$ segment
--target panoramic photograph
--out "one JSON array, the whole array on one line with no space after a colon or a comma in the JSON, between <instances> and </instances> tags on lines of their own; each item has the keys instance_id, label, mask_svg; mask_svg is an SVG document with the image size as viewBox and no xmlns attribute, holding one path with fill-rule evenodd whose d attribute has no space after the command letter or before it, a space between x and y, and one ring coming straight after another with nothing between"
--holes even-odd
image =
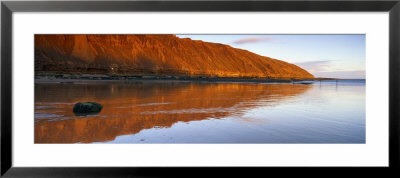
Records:
<instances>
[{"instance_id":1,"label":"panoramic photograph","mask_svg":"<svg viewBox=\"0 0 400 178\"><path fill-rule=\"evenodd\" d=\"M34 140L35 144L175 144L366 144L365 95L366 76L365 71L365 34L359 34L213 34L35 34L34 43Z\"/></svg>"}]
</instances>

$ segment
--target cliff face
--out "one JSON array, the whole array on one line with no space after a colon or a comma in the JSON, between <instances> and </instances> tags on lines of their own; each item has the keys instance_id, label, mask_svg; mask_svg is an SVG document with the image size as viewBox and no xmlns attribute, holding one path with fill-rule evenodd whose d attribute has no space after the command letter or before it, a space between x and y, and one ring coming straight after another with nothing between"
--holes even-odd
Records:
<instances>
[{"instance_id":1,"label":"cliff face","mask_svg":"<svg viewBox=\"0 0 400 178\"><path fill-rule=\"evenodd\" d=\"M106 74L149 75L179 75L202 76L235 77L259 77L282 78L314 78L311 74L296 65L267 57L261 56L245 50L233 48L227 45L205 42L186 38L182 39L172 35L35 35L35 72L54 73L73 73Z\"/></svg>"}]
</instances>

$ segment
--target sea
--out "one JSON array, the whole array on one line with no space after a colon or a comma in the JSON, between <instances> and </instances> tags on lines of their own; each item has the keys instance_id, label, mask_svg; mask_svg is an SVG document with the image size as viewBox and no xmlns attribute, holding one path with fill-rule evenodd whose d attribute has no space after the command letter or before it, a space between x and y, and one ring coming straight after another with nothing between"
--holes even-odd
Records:
<instances>
[{"instance_id":1,"label":"sea","mask_svg":"<svg viewBox=\"0 0 400 178\"><path fill-rule=\"evenodd\" d=\"M365 80L335 80L313 81L309 83L206 82L199 81L137 80L132 81L124 80L113 81L75 80L70 82L54 81L35 81L34 139L36 144L47 143L104 144L148 144L157 143L173 144L177 143L184 144L272 144L315 143L362 144L366 142L365 97ZM88 115L76 115L73 111L74 104L79 102L96 102L104 106L100 113Z\"/></svg>"}]
</instances>

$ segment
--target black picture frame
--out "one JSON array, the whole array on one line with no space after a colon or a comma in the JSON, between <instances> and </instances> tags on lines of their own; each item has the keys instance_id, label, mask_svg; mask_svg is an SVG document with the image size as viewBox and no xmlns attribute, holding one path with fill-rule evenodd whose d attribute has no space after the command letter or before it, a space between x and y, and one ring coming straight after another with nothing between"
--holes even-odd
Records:
<instances>
[{"instance_id":1,"label":"black picture frame","mask_svg":"<svg viewBox=\"0 0 400 178\"><path fill-rule=\"evenodd\" d=\"M147 11L159 11L163 12L172 11L202 11L207 12L224 11L228 12L241 11L284 11L309 12L313 11L326 12L389 12L389 74L389 167L353 167L349 168L339 167L334 168L318 167L316 169L327 171L331 175L340 175L342 171L337 171L332 169L343 169L347 171L368 174L372 171L382 171L396 173L399 166L399 134L400 128L399 123L400 79L400 7L400 0L388 1L306 1L301 1L1 1L1 8L1 175L7 177L116 177L149 176L177 176L183 173L188 176L195 175L211 176L242 173L247 176L254 174L266 175L272 173L288 174L293 172L307 174L312 173L309 167L291 167L283 169L285 167L233 168L188 168L169 168L163 167L151 168L111 167L39 168L21 168L12 166L12 66L12 24L13 12L100 12ZM294 170L288 172L286 169Z\"/></svg>"}]
</instances>

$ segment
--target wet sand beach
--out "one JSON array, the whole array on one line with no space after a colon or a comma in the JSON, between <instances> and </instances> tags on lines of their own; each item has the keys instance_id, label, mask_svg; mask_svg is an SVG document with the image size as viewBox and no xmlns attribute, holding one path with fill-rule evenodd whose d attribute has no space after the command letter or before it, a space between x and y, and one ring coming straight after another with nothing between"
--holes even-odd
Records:
<instances>
[{"instance_id":1,"label":"wet sand beach","mask_svg":"<svg viewBox=\"0 0 400 178\"><path fill-rule=\"evenodd\" d=\"M203 82L168 80L101 81L93 80L35 80L35 143L365 143L365 80L353 81L333 81L315 82L309 85L287 83ZM76 116L71 109L76 102L91 101L100 103L104 106L102 111L96 115Z\"/></svg>"}]
</instances>

